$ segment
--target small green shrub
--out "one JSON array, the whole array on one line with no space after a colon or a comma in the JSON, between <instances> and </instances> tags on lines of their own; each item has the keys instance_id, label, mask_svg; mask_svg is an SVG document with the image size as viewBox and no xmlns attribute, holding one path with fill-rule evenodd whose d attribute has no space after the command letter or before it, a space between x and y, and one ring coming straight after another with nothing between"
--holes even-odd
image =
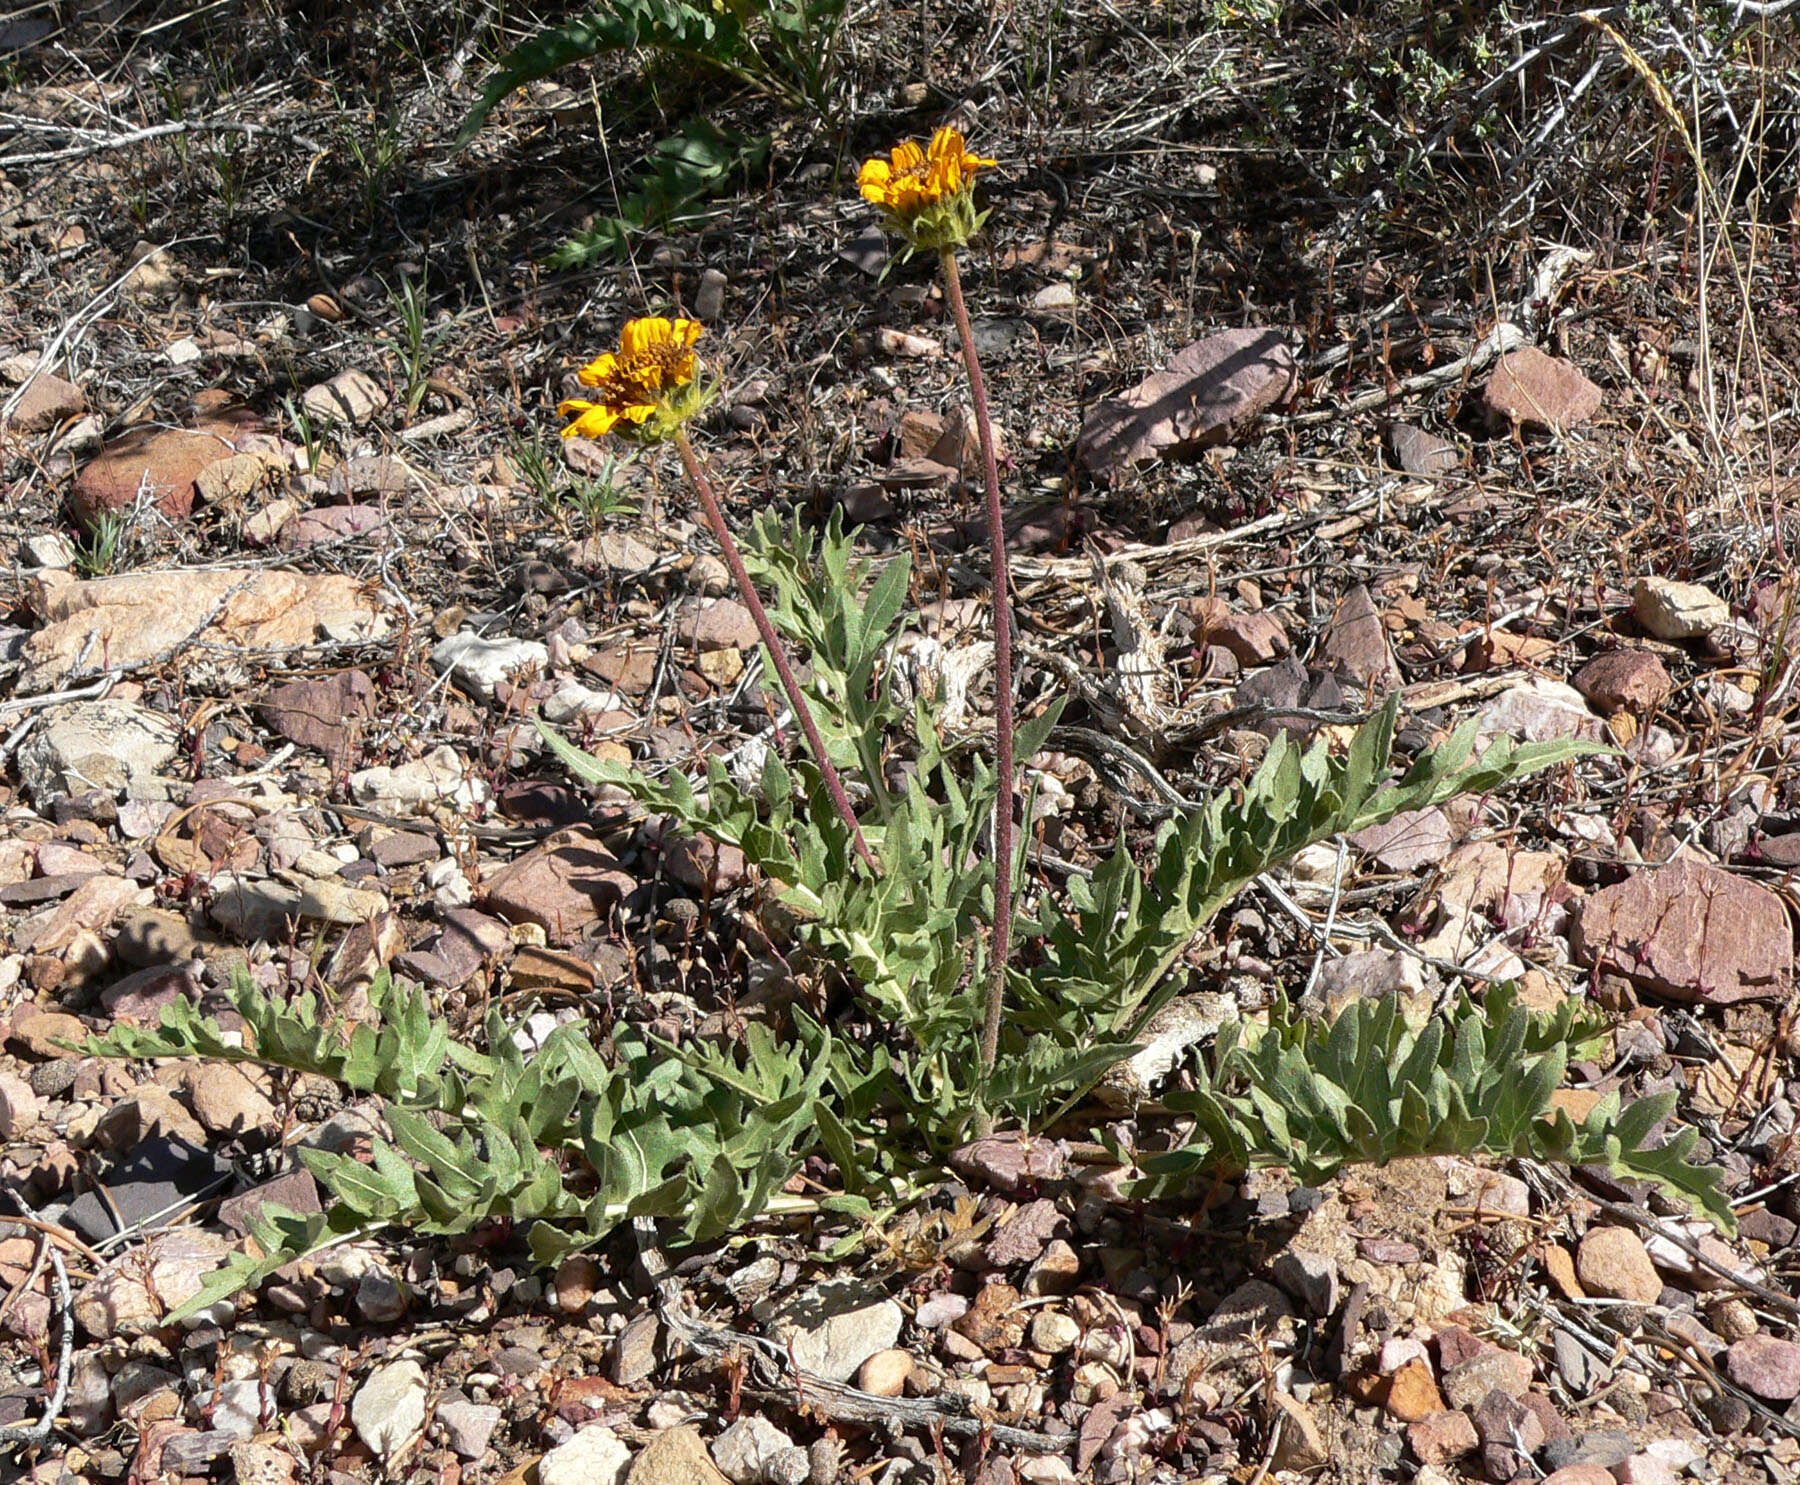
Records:
<instances>
[{"instance_id":1,"label":"small green shrub","mask_svg":"<svg viewBox=\"0 0 1800 1485\"><path fill-rule=\"evenodd\" d=\"M516 89L576 63L615 51L640 51L714 71L792 108L829 118L836 116L837 40L846 0L623 0L605 0L582 17L543 30L501 57L460 129L458 143L464 145L480 131L494 108Z\"/></svg>"},{"instance_id":2,"label":"small green shrub","mask_svg":"<svg viewBox=\"0 0 1800 1485\"><path fill-rule=\"evenodd\" d=\"M376 1141L372 1163L314 1150L300 1156L335 1198L326 1215L269 1217L256 1234L265 1256L234 1259L192 1307L256 1281L300 1254L390 1225L452 1235L501 1218L526 1224L533 1255L548 1263L638 1216L665 1220L689 1241L718 1237L770 1211L827 1209L866 1217L905 1198L987 1114L1012 1127L1040 1128L1074 1106L1108 1067L1132 1051L1135 1031L1181 984L1171 967L1243 886L1311 844L1595 751L1579 743L1493 744L1476 758L1473 721L1390 779L1395 701L1357 729L1341 752L1276 740L1250 782L1163 826L1142 871L1125 842L1061 900L1046 892L1017 931L999 1059L986 1079L978 1056L994 866L985 845L995 778L978 745L946 739L929 671L903 679L895 656L910 575L905 557L874 574L834 519L820 537L765 515L744 545L780 630L811 653L810 697L828 752L852 786L878 871L863 869L811 763L786 764L771 750L748 781L711 757L702 784L589 756L545 728L546 739L579 779L617 786L683 828L741 848L779 898L813 960L833 967L857 1006L829 1027L796 1008L789 1038L751 1022L737 1045L674 1047L621 1024L602 1047L589 1024L563 1025L528 1059L497 1010L487 1018L485 1052L453 1039L422 993L379 979L370 994L380 1027L339 1025L308 995L282 1006L242 981L232 997L248 1028L240 1045L182 1001L151 1031L118 1026L88 1051L128 1057L210 1056L320 1073L381 1100L391 1138ZM1670 1101L1603 1102L1581 1126L1549 1108L1570 1048L1598 1028L1576 1008L1538 1019L1498 991L1409 1029L1391 1000L1352 1007L1327 1031L1278 1007L1267 1025L1228 1025L1190 1092L1167 1098L1195 1127L1182 1149L1141 1159L1140 1195L1178 1196L1196 1176L1280 1163L1316 1180L1347 1162L1443 1151L1595 1161L1684 1197L1728 1227L1717 1174L1689 1163L1691 1131L1654 1150L1645 1143ZM836 1163L843 1191L818 1200L783 1195L784 1182L814 1150ZM1020 758L1042 749L1056 722L1055 706L1019 728Z\"/></svg>"}]
</instances>

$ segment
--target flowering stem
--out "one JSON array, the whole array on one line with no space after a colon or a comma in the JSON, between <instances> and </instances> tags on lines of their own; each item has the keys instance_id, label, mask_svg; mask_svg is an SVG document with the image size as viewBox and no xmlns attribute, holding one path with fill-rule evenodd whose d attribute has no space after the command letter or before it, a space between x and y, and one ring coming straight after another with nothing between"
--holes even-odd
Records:
<instances>
[{"instance_id":1,"label":"flowering stem","mask_svg":"<svg viewBox=\"0 0 1800 1485\"><path fill-rule=\"evenodd\" d=\"M988 402L954 249L947 247L939 251L946 293L954 316L968 376L982 460L990 543L995 641L996 737L997 790L994 808L995 904L992 943L992 972L980 1038L982 1072L990 1074L996 1062L1012 927L1015 789L1012 636L1009 570L998 474ZM985 1125L990 1119L984 1110L980 1118Z\"/></svg>"},{"instance_id":2,"label":"flowering stem","mask_svg":"<svg viewBox=\"0 0 1800 1485\"><path fill-rule=\"evenodd\" d=\"M688 477L699 496L710 527L721 548L722 555L774 665L787 698L799 722L838 814L848 829L857 852L872 873L879 872L840 777L830 759L809 706L794 675L781 640L768 617L725 522L718 501L683 428L676 433L675 442Z\"/></svg>"}]
</instances>

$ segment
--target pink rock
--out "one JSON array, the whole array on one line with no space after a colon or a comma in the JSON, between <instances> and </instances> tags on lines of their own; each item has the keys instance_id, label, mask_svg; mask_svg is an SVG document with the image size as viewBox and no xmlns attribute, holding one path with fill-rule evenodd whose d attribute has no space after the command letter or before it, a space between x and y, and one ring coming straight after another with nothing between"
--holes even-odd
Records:
<instances>
[{"instance_id":1,"label":"pink rock","mask_svg":"<svg viewBox=\"0 0 1800 1485\"><path fill-rule=\"evenodd\" d=\"M1446 1410L1428 1416L1407 1426L1407 1440L1414 1454L1424 1465L1440 1466L1471 1452L1478 1446L1479 1440L1474 1423L1465 1412Z\"/></svg>"},{"instance_id":2,"label":"pink rock","mask_svg":"<svg viewBox=\"0 0 1800 1485\"><path fill-rule=\"evenodd\" d=\"M1628 648L1602 654L1587 662L1573 677L1574 686L1596 710L1606 715L1625 709L1641 713L1653 712L1670 694L1673 683L1659 657L1647 650Z\"/></svg>"},{"instance_id":3,"label":"pink rock","mask_svg":"<svg viewBox=\"0 0 1800 1485\"><path fill-rule=\"evenodd\" d=\"M1455 834L1448 819L1441 810L1434 808L1407 812L1381 824L1369 827L1351 837L1351 843L1368 855L1385 870L1406 873L1441 862L1455 845Z\"/></svg>"},{"instance_id":4,"label":"pink rock","mask_svg":"<svg viewBox=\"0 0 1800 1485\"><path fill-rule=\"evenodd\" d=\"M1290 397L1299 382L1294 356L1284 336L1273 330L1237 329L1210 336L1187 346L1165 367L1119 396L1105 400L1089 413L1077 442L1077 455L1095 475L1107 479L1137 464L1168 456L1179 456L1224 441L1264 411Z\"/></svg>"},{"instance_id":5,"label":"pink rock","mask_svg":"<svg viewBox=\"0 0 1800 1485\"><path fill-rule=\"evenodd\" d=\"M1501 356L1483 392L1481 406L1491 427L1513 425L1541 431L1566 428L1589 420L1599 411L1604 399L1603 391L1572 365L1533 347L1526 347Z\"/></svg>"},{"instance_id":6,"label":"pink rock","mask_svg":"<svg viewBox=\"0 0 1800 1485\"><path fill-rule=\"evenodd\" d=\"M1400 684L1401 676L1389 643L1386 627L1365 585L1353 586L1340 601L1318 653L1318 664L1365 686L1384 693Z\"/></svg>"},{"instance_id":7,"label":"pink rock","mask_svg":"<svg viewBox=\"0 0 1800 1485\"><path fill-rule=\"evenodd\" d=\"M15 410L11 421L15 430L22 433L37 433L50 431L59 424L86 411L87 405L85 395L80 388L62 378L47 373L35 376L26 388Z\"/></svg>"},{"instance_id":8,"label":"pink rock","mask_svg":"<svg viewBox=\"0 0 1800 1485\"><path fill-rule=\"evenodd\" d=\"M596 833L583 825L559 831L488 879L480 888L484 904L510 922L535 922L545 929L552 943L565 944L575 941L637 885L634 876L624 871Z\"/></svg>"},{"instance_id":9,"label":"pink rock","mask_svg":"<svg viewBox=\"0 0 1800 1485\"><path fill-rule=\"evenodd\" d=\"M1575 915L1570 947L1577 962L1624 974L1645 987L1675 999L1720 1004L1784 993L1795 968L1792 931L1782 899L1765 887L1715 867L1683 857L1661 868L1640 870L1624 882L1603 889L1582 900Z\"/></svg>"},{"instance_id":10,"label":"pink rock","mask_svg":"<svg viewBox=\"0 0 1800 1485\"><path fill-rule=\"evenodd\" d=\"M80 524L90 527L102 516L128 510L143 494L161 515L176 522L190 515L196 496L195 482L202 469L234 454L232 444L212 433L154 427L129 429L80 470L69 493L70 510Z\"/></svg>"},{"instance_id":11,"label":"pink rock","mask_svg":"<svg viewBox=\"0 0 1800 1485\"><path fill-rule=\"evenodd\" d=\"M1800 1396L1800 1343L1765 1335L1754 1335L1733 1343L1725 1354L1726 1371L1733 1382L1759 1397L1769 1401L1786 1402Z\"/></svg>"}]
</instances>

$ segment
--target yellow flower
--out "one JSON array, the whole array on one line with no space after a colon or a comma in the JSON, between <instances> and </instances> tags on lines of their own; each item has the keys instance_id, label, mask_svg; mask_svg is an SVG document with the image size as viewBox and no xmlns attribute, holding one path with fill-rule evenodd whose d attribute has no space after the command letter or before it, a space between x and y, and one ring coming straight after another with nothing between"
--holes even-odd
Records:
<instances>
[{"instance_id":1,"label":"yellow flower","mask_svg":"<svg viewBox=\"0 0 1800 1485\"><path fill-rule=\"evenodd\" d=\"M567 399L559 405L558 416L575 419L561 431L564 437L600 438L624 423L626 432L642 437L665 437L700 406L701 399L691 393L697 365L693 347L703 331L698 321L651 317L629 321L624 327L618 352L605 352L578 372L578 381L597 390L595 400Z\"/></svg>"},{"instance_id":2,"label":"yellow flower","mask_svg":"<svg viewBox=\"0 0 1800 1485\"><path fill-rule=\"evenodd\" d=\"M916 247L942 249L964 244L979 227L982 217L973 210L973 182L978 171L993 168L998 162L968 153L963 135L952 127L938 128L925 148L910 140L892 149L888 158L871 158L860 169L858 183L863 197L883 208L891 226Z\"/></svg>"}]
</instances>

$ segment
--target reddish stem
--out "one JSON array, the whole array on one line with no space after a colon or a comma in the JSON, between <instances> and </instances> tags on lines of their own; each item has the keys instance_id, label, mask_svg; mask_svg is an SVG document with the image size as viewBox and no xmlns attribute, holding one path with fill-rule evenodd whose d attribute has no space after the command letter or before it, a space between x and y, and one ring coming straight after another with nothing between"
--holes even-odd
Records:
<instances>
[{"instance_id":1,"label":"reddish stem","mask_svg":"<svg viewBox=\"0 0 1800 1485\"><path fill-rule=\"evenodd\" d=\"M997 790L994 808L995 902L992 942L992 971L980 1039L980 1055L983 1072L992 1072L997 1056L1012 926L1015 788L1012 630L1009 569L999 483L988 400L954 250L946 247L940 254L947 297L954 315L968 377L982 460L990 544L995 641L996 735Z\"/></svg>"},{"instance_id":2,"label":"reddish stem","mask_svg":"<svg viewBox=\"0 0 1800 1485\"><path fill-rule=\"evenodd\" d=\"M699 496L710 527L721 548L722 555L774 665L783 688L804 733L834 805L852 837L857 852L872 873L879 870L866 843L840 777L827 752L809 706L793 672L780 637L768 617L727 526L715 495L684 429L677 432L675 441L687 475Z\"/></svg>"}]
</instances>

